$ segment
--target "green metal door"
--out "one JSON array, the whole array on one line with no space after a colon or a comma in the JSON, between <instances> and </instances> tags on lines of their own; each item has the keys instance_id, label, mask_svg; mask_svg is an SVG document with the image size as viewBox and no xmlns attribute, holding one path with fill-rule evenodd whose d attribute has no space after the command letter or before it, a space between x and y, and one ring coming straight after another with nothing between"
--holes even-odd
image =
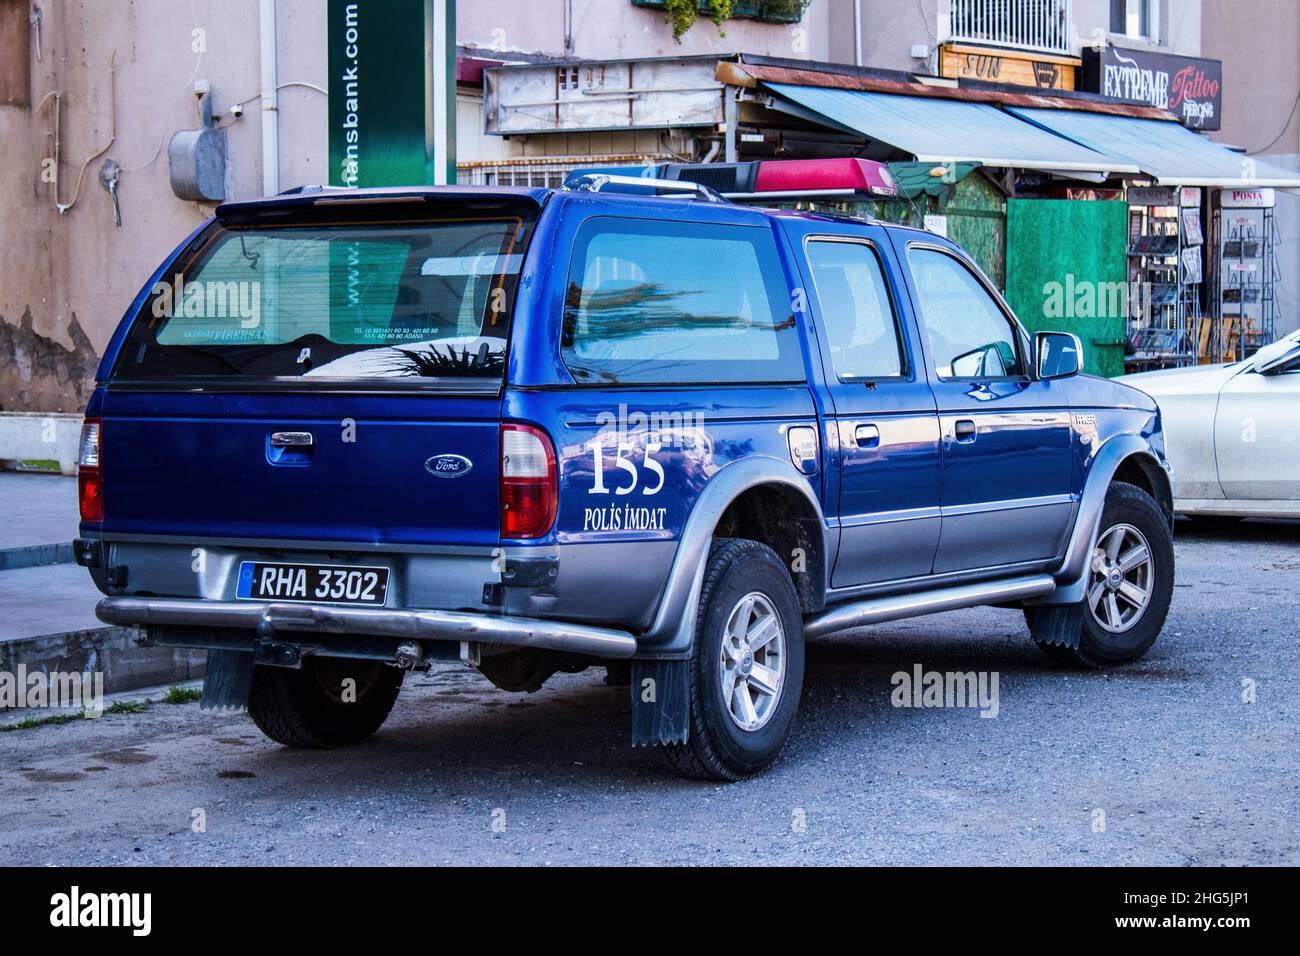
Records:
<instances>
[{"instance_id":1,"label":"green metal door","mask_svg":"<svg viewBox=\"0 0 1300 956\"><path fill-rule=\"evenodd\" d=\"M1122 374L1127 303L1126 264L1127 205L1120 201L1010 199L1007 208L1006 299L1029 331L1056 330L1076 333L1083 344L1086 372L1108 377Z\"/></svg>"}]
</instances>

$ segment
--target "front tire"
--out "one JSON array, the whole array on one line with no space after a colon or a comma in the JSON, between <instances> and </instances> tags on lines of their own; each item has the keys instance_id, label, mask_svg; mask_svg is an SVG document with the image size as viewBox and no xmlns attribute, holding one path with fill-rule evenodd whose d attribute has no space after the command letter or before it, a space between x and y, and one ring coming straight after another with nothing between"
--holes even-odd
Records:
<instances>
[{"instance_id":1,"label":"front tire","mask_svg":"<svg viewBox=\"0 0 1300 956\"><path fill-rule=\"evenodd\" d=\"M1052 608L1028 609L1026 616L1037 644L1057 663L1094 669L1123 665L1142 658L1156 640L1165 622L1172 597L1175 567L1172 534L1163 512L1148 494L1134 485L1115 481L1108 490L1097 540L1089 560L1087 592L1079 607L1082 621L1076 647L1045 639L1053 630Z\"/></svg>"},{"instance_id":2,"label":"front tire","mask_svg":"<svg viewBox=\"0 0 1300 956\"><path fill-rule=\"evenodd\" d=\"M290 747L320 749L350 744L369 737L384 723L396 700L405 672L398 668L376 661L342 658L307 657L299 670L259 665L255 667L247 711L259 729L270 739Z\"/></svg>"},{"instance_id":3,"label":"front tire","mask_svg":"<svg viewBox=\"0 0 1300 956\"><path fill-rule=\"evenodd\" d=\"M689 670L690 715L687 742L661 747L669 763L684 776L713 781L735 781L761 774L777 758L788 736L801 696L804 667L802 616L791 576L774 551L765 545L748 539L719 539L714 542L705 571Z\"/></svg>"}]
</instances>

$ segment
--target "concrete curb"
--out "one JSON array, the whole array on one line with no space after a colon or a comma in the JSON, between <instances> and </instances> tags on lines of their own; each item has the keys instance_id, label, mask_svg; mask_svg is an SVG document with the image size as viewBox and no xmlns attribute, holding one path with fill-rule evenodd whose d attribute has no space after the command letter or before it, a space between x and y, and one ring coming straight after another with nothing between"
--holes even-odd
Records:
<instances>
[{"instance_id":1,"label":"concrete curb","mask_svg":"<svg viewBox=\"0 0 1300 956\"><path fill-rule=\"evenodd\" d=\"M74 559L72 545L69 541L68 543L35 545L0 550L0 571L68 563L72 563Z\"/></svg>"},{"instance_id":2,"label":"concrete curb","mask_svg":"<svg viewBox=\"0 0 1300 956\"><path fill-rule=\"evenodd\" d=\"M0 671L16 673L19 665L25 665L27 672L102 672L104 676L104 693L109 694L156 686L177 684L202 677L206 661L206 652L174 648L136 646L140 629L133 627L101 627L0 642Z\"/></svg>"},{"instance_id":3,"label":"concrete curb","mask_svg":"<svg viewBox=\"0 0 1300 956\"><path fill-rule=\"evenodd\" d=\"M74 475L83 416L77 413L0 412L0 460L56 460L63 475Z\"/></svg>"}]
</instances>

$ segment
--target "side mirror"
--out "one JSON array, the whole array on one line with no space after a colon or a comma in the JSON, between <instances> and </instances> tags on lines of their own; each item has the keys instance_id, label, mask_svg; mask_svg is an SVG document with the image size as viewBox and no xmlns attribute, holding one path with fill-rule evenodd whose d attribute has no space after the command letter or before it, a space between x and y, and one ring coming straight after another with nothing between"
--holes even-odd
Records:
<instances>
[{"instance_id":1,"label":"side mirror","mask_svg":"<svg viewBox=\"0 0 1300 956\"><path fill-rule=\"evenodd\" d=\"M1250 361L1252 370L1258 373L1266 375L1279 372L1286 366L1300 357L1300 342L1292 338L1287 338L1262 347L1252 355Z\"/></svg>"},{"instance_id":2,"label":"side mirror","mask_svg":"<svg viewBox=\"0 0 1300 956\"><path fill-rule=\"evenodd\" d=\"M1082 371L1084 360L1083 349L1080 339L1072 333L1056 332L1037 332L1034 337L1035 365L1038 379L1056 379L1074 375Z\"/></svg>"}]
</instances>

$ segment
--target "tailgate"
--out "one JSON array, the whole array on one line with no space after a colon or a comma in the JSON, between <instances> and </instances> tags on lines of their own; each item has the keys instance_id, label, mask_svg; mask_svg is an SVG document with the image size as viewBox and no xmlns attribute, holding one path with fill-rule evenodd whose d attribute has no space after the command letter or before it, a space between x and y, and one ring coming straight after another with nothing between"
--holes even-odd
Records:
<instances>
[{"instance_id":1,"label":"tailgate","mask_svg":"<svg viewBox=\"0 0 1300 956\"><path fill-rule=\"evenodd\" d=\"M499 396L387 396L108 392L103 410L102 458L104 478L105 534L156 534L241 540L495 546L498 539Z\"/></svg>"}]
</instances>

